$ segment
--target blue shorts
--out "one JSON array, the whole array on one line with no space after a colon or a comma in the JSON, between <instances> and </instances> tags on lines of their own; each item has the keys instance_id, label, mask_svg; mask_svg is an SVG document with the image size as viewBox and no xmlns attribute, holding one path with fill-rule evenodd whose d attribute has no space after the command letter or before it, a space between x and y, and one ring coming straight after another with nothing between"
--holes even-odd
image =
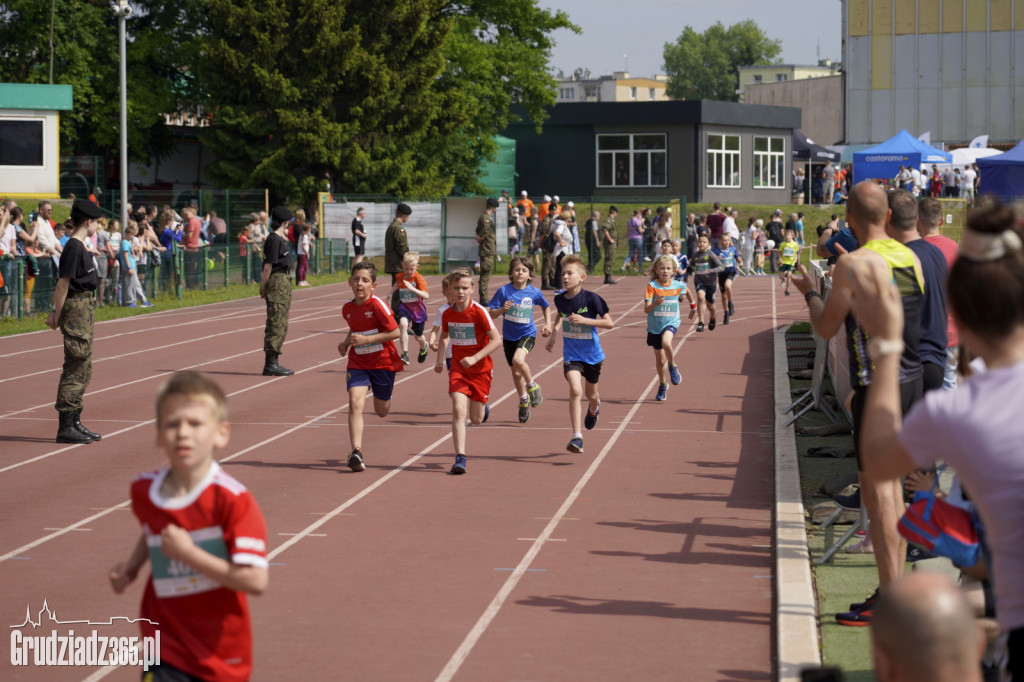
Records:
<instances>
[{"instance_id":1,"label":"blue shorts","mask_svg":"<svg viewBox=\"0 0 1024 682\"><path fill-rule=\"evenodd\" d=\"M414 321L411 314L407 311L403 310L400 306L397 318L398 320L404 319L408 320L409 331L416 337L423 336L425 324L425 320L418 322Z\"/></svg>"},{"instance_id":2,"label":"blue shorts","mask_svg":"<svg viewBox=\"0 0 1024 682\"><path fill-rule=\"evenodd\" d=\"M707 303L714 304L714 297L717 290L717 284L713 282L707 283L695 282L695 288L697 292L703 291L705 294L705 299Z\"/></svg>"},{"instance_id":3,"label":"blue shorts","mask_svg":"<svg viewBox=\"0 0 1024 682\"><path fill-rule=\"evenodd\" d=\"M661 333L656 334L648 332L647 335L647 345L657 350L663 349L663 336L664 332L669 331L674 335L678 332L678 327L671 325L665 328Z\"/></svg>"},{"instance_id":4,"label":"blue shorts","mask_svg":"<svg viewBox=\"0 0 1024 682\"><path fill-rule=\"evenodd\" d=\"M369 386L375 399L388 402L392 396L396 372L391 370L351 369L346 374L347 389L354 387Z\"/></svg>"}]
</instances>

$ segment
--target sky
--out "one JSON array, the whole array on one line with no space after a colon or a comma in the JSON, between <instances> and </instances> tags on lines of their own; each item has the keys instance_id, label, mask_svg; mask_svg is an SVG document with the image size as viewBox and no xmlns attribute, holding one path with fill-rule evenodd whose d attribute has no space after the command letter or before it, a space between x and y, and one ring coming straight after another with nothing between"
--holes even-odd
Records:
<instances>
[{"instance_id":1,"label":"sky","mask_svg":"<svg viewBox=\"0 0 1024 682\"><path fill-rule=\"evenodd\" d=\"M538 6L551 10L563 10L583 32L578 35L566 30L555 31L551 62L552 72L563 70L567 75L580 66L596 76L627 69L634 76L649 77L663 72L663 47L666 42L674 42L688 25L701 33L718 20L726 26L751 18L768 37L782 40L781 57L784 63L817 64L820 40L820 58L841 61L841 0L538 0Z\"/></svg>"}]
</instances>

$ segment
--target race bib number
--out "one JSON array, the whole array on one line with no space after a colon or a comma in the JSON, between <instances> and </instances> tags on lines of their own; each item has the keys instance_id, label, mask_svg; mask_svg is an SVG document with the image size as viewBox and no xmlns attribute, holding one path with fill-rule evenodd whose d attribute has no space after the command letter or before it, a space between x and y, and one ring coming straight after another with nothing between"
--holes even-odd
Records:
<instances>
[{"instance_id":1,"label":"race bib number","mask_svg":"<svg viewBox=\"0 0 1024 682\"><path fill-rule=\"evenodd\" d=\"M664 317L673 318L679 316L679 302L677 298L672 298L674 299L664 301L654 308L653 312L655 317Z\"/></svg>"},{"instance_id":2,"label":"race bib number","mask_svg":"<svg viewBox=\"0 0 1024 682\"><path fill-rule=\"evenodd\" d=\"M589 340L593 338L593 327L581 324L577 324L570 322L569 317L562 318L562 326L563 336L568 339Z\"/></svg>"},{"instance_id":3,"label":"race bib number","mask_svg":"<svg viewBox=\"0 0 1024 682\"><path fill-rule=\"evenodd\" d=\"M475 333L475 327L473 323L453 322L448 325L449 340L452 345L463 346L472 346L477 345L477 341Z\"/></svg>"},{"instance_id":4,"label":"race bib number","mask_svg":"<svg viewBox=\"0 0 1024 682\"><path fill-rule=\"evenodd\" d=\"M365 355L380 352L383 350L383 344L379 343L369 343L367 344L355 345L354 349L357 355ZM377 334L379 330L373 329L365 331L359 333L367 336Z\"/></svg>"},{"instance_id":5,"label":"race bib number","mask_svg":"<svg viewBox=\"0 0 1024 682\"><path fill-rule=\"evenodd\" d=\"M504 314L504 319L510 322L520 324L529 324L533 318L533 308L531 299L523 299L522 303L512 305Z\"/></svg>"},{"instance_id":6,"label":"race bib number","mask_svg":"<svg viewBox=\"0 0 1024 682\"><path fill-rule=\"evenodd\" d=\"M696 273L701 274L708 272L710 269L710 264L707 260L703 262L699 262L695 264L695 269Z\"/></svg>"},{"instance_id":7,"label":"race bib number","mask_svg":"<svg viewBox=\"0 0 1024 682\"><path fill-rule=\"evenodd\" d=\"M402 288L399 292L399 298L402 303L410 304L415 302L419 300L419 296L414 292L406 288Z\"/></svg>"},{"instance_id":8,"label":"race bib number","mask_svg":"<svg viewBox=\"0 0 1024 682\"><path fill-rule=\"evenodd\" d=\"M199 573L189 566L181 562L169 559L162 551L162 536L158 535L147 535L147 543L154 587L157 596L163 598L175 597L212 591L221 587L220 583ZM222 559L229 560L227 549L223 537L223 529L217 526L188 532L195 543L202 549Z\"/></svg>"},{"instance_id":9,"label":"race bib number","mask_svg":"<svg viewBox=\"0 0 1024 682\"><path fill-rule=\"evenodd\" d=\"M791 247L785 247L783 250L783 256L789 258L795 256L795 250Z\"/></svg>"},{"instance_id":10,"label":"race bib number","mask_svg":"<svg viewBox=\"0 0 1024 682\"><path fill-rule=\"evenodd\" d=\"M733 268L735 264L735 257L732 255L725 255L722 260L724 268Z\"/></svg>"}]
</instances>

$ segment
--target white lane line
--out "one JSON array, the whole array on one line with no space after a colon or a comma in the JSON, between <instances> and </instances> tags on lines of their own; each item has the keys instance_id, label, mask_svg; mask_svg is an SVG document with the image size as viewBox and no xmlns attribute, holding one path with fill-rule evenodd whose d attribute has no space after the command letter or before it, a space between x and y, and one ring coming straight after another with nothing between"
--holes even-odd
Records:
<instances>
[{"instance_id":1,"label":"white lane line","mask_svg":"<svg viewBox=\"0 0 1024 682\"><path fill-rule=\"evenodd\" d=\"M626 417L579 480L568 497L534 542L457 649L453 654L444 668L436 678L436 682L450 682L494 619L506 601L527 571L542 548L579 496L583 489L599 468L631 419L636 413L658 381L656 375L634 403Z\"/></svg>"}]
</instances>

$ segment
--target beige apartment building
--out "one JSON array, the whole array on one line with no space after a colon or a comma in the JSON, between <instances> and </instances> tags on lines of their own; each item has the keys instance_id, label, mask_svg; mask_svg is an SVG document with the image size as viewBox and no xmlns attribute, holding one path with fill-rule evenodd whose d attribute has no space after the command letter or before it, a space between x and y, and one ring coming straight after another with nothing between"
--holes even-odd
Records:
<instances>
[{"instance_id":1,"label":"beige apartment building","mask_svg":"<svg viewBox=\"0 0 1024 682\"><path fill-rule=\"evenodd\" d=\"M557 86L557 103L610 102L644 102L669 101L666 91L668 75L657 74L653 78L631 77L630 72L620 71L610 74L592 78L579 78L575 76L556 78Z\"/></svg>"}]
</instances>

